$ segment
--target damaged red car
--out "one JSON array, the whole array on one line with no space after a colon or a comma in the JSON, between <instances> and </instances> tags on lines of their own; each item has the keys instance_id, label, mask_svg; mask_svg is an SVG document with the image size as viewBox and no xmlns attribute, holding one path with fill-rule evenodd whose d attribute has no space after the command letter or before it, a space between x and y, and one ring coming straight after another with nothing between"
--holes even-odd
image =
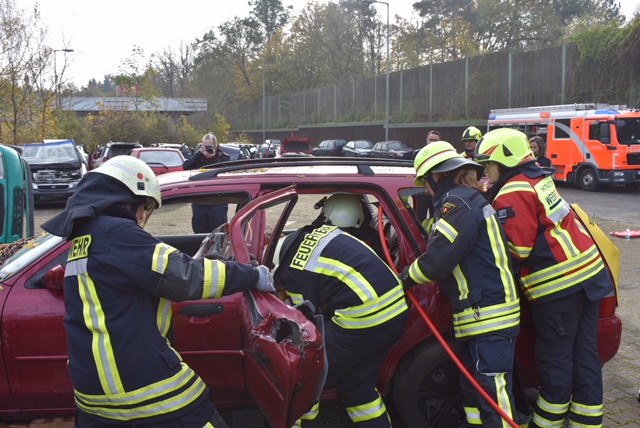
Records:
<instances>
[{"instance_id":1,"label":"damaged red car","mask_svg":"<svg viewBox=\"0 0 640 428\"><path fill-rule=\"evenodd\" d=\"M400 272L426 249L427 237L417 213L422 212L424 189L415 186L413 164L403 159L284 157L233 161L199 170L168 173L159 176L164 204L151 217L146 229L163 241L186 253L248 263L251 259L270 267L278 238L316 220L327 197L339 191L359 195L365 214L364 226L372 229L385 250L382 258ZM320 393L321 405L340 402L332 385L324 385L326 367L321 334L316 324L272 295L253 291L216 300L174 303L174 345L189 365L210 385L215 406L228 414L234 428L259 426L262 416L272 428L289 428ZM3 346L1 355L6 369L0 373L0 418L72 413L72 390L66 369L66 339L62 321L64 309L61 285L67 245L51 235L43 235L0 265ZM396 425L410 428L436 428L458 426L464 418L457 369L416 310L412 306L407 329L378 373L378 387ZM518 407L525 414L528 410L527 393L540 384L533 356L533 327L525 298L521 299L523 313L517 351L521 395ZM419 284L412 289L423 310L456 352L457 345L452 336L450 305L436 283ZM603 302L600 314L598 344L603 365L616 354L620 344L622 325L616 314L617 296L613 291ZM191 204L228 204L230 222L207 234L191 233ZM250 410L257 413L259 421L242 419Z\"/></svg>"}]
</instances>

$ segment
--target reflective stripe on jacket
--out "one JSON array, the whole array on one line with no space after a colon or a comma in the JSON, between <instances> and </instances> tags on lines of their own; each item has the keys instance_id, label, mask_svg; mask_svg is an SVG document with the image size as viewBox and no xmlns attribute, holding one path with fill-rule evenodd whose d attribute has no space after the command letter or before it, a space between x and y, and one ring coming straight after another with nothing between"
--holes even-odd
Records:
<instances>
[{"instance_id":1,"label":"reflective stripe on jacket","mask_svg":"<svg viewBox=\"0 0 640 428\"><path fill-rule=\"evenodd\" d=\"M386 263L382 261L370 247L358 239L334 226L322 226L299 236L283 258L281 265L291 269L280 269L276 275L277 283L286 284L286 291L296 305L307 299L324 313L332 317L334 323L345 329L360 329L374 327L391 320L408 310L403 288L398 278Z\"/></svg>"}]
</instances>

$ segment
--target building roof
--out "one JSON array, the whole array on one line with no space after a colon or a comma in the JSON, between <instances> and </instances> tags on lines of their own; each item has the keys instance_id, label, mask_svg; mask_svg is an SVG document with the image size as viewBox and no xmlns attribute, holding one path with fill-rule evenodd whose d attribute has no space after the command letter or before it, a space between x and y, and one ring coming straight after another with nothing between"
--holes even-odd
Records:
<instances>
[{"instance_id":1,"label":"building roof","mask_svg":"<svg viewBox=\"0 0 640 428\"><path fill-rule=\"evenodd\" d=\"M207 111L207 99L203 98L157 98L149 100L143 98L129 97L62 97L60 105L60 110L74 111L78 113L95 113L106 110L143 111L153 111L161 113L187 115Z\"/></svg>"}]
</instances>

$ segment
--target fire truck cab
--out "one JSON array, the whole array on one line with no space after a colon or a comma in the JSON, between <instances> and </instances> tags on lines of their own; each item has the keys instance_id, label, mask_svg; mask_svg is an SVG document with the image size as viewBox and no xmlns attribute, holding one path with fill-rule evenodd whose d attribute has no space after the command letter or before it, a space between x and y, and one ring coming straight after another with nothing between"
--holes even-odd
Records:
<instances>
[{"instance_id":1,"label":"fire truck cab","mask_svg":"<svg viewBox=\"0 0 640 428\"><path fill-rule=\"evenodd\" d=\"M537 135L545 139L547 147L546 156L550 158L554 169L554 180L569 182L587 191L595 191L602 185L624 185L630 188L640 188L640 110L628 109L624 106L604 104L572 104L566 105L542 106L491 110L488 122L488 130L506 127L517 129L531 137Z\"/></svg>"}]
</instances>

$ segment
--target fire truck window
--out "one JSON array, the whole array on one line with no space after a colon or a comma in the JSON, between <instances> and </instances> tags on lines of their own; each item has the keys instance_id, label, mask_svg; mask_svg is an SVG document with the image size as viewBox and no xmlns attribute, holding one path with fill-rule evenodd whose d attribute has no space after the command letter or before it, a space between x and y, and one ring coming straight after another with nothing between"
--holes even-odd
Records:
<instances>
[{"instance_id":1,"label":"fire truck window","mask_svg":"<svg viewBox=\"0 0 640 428\"><path fill-rule=\"evenodd\" d=\"M570 129L570 119L558 119L557 121L556 119L555 134L555 138L558 139L569 139L570 137L568 132L564 130L559 126L557 125L562 125L566 126L566 129Z\"/></svg>"},{"instance_id":2,"label":"fire truck window","mask_svg":"<svg viewBox=\"0 0 640 428\"><path fill-rule=\"evenodd\" d=\"M589 139L592 140L596 140L600 141L601 139L601 134L600 129L599 122L591 122L589 126Z\"/></svg>"}]
</instances>

